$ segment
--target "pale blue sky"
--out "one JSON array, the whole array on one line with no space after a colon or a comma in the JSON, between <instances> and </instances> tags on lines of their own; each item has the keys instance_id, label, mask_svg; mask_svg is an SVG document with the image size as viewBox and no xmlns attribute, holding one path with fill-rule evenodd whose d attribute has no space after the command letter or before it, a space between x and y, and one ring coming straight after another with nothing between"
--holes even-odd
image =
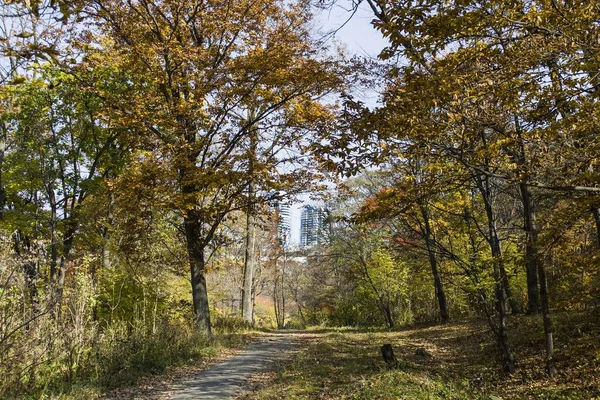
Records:
<instances>
[{"instance_id":1,"label":"pale blue sky","mask_svg":"<svg viewBox=\"0 0 600 400\"><path fill-rule=\"evenodd\" d=\"M331 9L322 11L318 14L314 26L317 37L331 31L339 29L334 36L328 39L343 46L349 56L356 55L367 57L376 58L379 53L386 45L386 41L382 38L381 34L372 27L370 23L373 18L370 10L367 6L362 5L358 12L344 25L344 22L351 16L351 11L343 8L338 4ZM300 202L292 206L290 215L291 245L299 244L300 228L300 215L303 204L310 202L307 195L302 197L306 203ZM376 101L377 94L373 92L363 93L364 97L361 100L368 104ZM349 5L351 0L339 0L339 4L344 5Z\"/></svg>"},{"instance_id":2,"label":"pale blue sky","mask_svg":"<svg viewBox=\"0 0 600 400\"><path fill-rule=\"evenodd\" d=\"M379 32L370 25L373 18L371 10L363 3L351 19L343 26L344 22L350 17L351 11L342 7L342 5L350 5L351 0L338 0L338 3L330 9L318 12L315 23L316 30L326 32L339 29L335 35L334 40L344 44L349 54L356 54L375 58L381 50L385 47L386 43Z\"/></svg>"}]
</instances>

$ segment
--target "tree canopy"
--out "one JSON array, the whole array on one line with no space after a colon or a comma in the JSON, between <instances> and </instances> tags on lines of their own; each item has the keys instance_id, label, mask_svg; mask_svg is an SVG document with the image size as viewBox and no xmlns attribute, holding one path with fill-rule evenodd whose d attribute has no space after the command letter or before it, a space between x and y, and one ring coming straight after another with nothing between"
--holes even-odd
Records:
<instances>
[{"instance_id":1,"label":"tree canopy","mask_svg":"<svg viewBox=\"0 0 600 400\"><path fill-rule=\"evenodd\" d=\"M19 1L3 3L0 30L0 322L0 370L8 377L0 386L0 397L35 393L93 375L99 364L107 377L120 374L118 353L141 365L156 354L186 354L197 343L229 329L267 325L275 327L320 325L385 326L388 330L412 323L447 323L460 318L485 319L505 371L518 372L520 360L509 325L519 313L538 317L545 352L544 367L548 376L559 377L555 352L555 316L597 307L599 299L600 204L598 86L600 8L595 2L539 1L438 1L362 0L343 3L351 9L367 7L373 15L372 25L389 43L376 60L353 58L315 34L315 12L342 1L313 4L308 0L94 0L90 1ZM290 248L287 216L290 204L306 193L321 199L317 246ZM365 84L378 91L378 104L366 104Z\"/></svg>"}]
</instances>

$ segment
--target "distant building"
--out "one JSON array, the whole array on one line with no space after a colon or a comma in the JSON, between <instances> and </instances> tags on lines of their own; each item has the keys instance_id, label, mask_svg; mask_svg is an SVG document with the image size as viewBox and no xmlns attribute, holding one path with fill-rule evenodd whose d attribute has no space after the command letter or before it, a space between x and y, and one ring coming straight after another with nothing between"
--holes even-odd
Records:
<instances>
[{"instance_id":1,"label":"distant building","mask_svg":"<svg viewBox=\"0 0 600 400\"><path fill-rule=\"evenodd\" d=\"M291 235L290 214L290 204L277 201L273 204L273 208L275 211L278 219L277 224L277 236L281 244L284 248L288 248L290 244Z\"/></svg>"},{"instance_id":2,"label":"distant building","mask_svg":"<svg viewBox=\"0 0 600 400\"><path fill-rule=\"evenodd\" d=\"M323 208L308 205L303 207L301 215L300 232L300 244L302 248L307 248L323 242L325 237L324 232L325 227L326 213Z\"/></svg>"},{"instance_id":3,"label":"distant building","mask_svg":"<svg viewBox=\"0 0 600 400\"><path fill-rule=\"evenodd\" d=\"M280 203L279 206L278 236L280 239L283 247L286 248L289 246L291 237L290 214L290 205L286 203Z\"/></svg>"}]
</instances>

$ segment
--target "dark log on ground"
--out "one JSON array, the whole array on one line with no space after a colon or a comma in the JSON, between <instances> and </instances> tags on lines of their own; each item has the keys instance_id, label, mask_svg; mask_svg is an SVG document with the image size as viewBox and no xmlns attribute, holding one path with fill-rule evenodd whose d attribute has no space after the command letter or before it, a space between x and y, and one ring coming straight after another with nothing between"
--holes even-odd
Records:
<instances>
[{"instance_id":1,"label":"dark log on ground","mask_svg":"<svg viewBox=\"0 0 600 400\"><path fill-rule=\"evenodd\" d=\"M387 365L389 369L393 369L398 367L398 362L394 354L392 345L390 344L385 344L381 347L381 351L383 358Z\"/></svg>"}]
</instances>

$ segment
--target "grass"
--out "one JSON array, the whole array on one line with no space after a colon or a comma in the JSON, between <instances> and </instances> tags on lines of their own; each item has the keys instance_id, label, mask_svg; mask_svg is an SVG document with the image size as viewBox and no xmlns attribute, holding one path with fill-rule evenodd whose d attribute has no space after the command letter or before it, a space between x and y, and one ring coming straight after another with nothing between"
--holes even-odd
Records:
<instances>
[{"instance_id":1,"label":"grass","mask_svg":"<svg viewBox=\"0 0 600 400\"><path fill-rule=\"evenodd\" d=\"M129 354L123 354L117 357L111 364L119 365L119 368L112 367L101 369L99 379L82 379L63 390L47 390L39 396L24 396L23 399L34 398L53 400L76 400L150 398L155 396L160 397L160 393L168 390L170 382L195 373L209 366L215 362L243 347L260 335L259 332L244 331L236 333L217 333L210 342L200 336L191 336L177 345L170 343L162 343L162 349L152 348L142 356L133 357Z\"/></svg>"},{"instance_id":2,"label":"grass","mask_svg":"<svg viewBox=\"0 0 600 400\"><path fill-rule=\"evenodd\" d=\"M393 340L396 333L372 332L356 332L348 331L325 333L297 355L285 369L276 374L273 380L254 393L247 395L246 399L281 399L285 398L304 399L405 399L424 398L464 399L466 393L461 387L447 384L440 379L423 372L419 365L403 360L399 370L387 370L379 357L379 344Z\"/></svg>"},{"instance_id":3,"label":"grass","mask_svg":"<svg viewBox=\"0 0 600 400\"><path fill-rule=\"evenodd\" d=\"M446 325L410 328L394 331L340 330L316 331L316 336L305 344L305 349L297 354L289 364L271 376L267 384L263 383L259 389L243 398L250 400L285 399L507 399L600 399L600 318L597 310L587 314L564 314L555 316L555 333L556 363L560 374L550 379L544 372L542 322L538 316L516 316L511 318L510 337L517 360L517 372L511 375L504 373L499 366L497 352L485 323L470 321L454 322ZM385 343L392 343L401 366L395 370L387 370L378 349ZM417 355L415 350L424 346L433 357Z\"/></svg>"}]
</instances>

